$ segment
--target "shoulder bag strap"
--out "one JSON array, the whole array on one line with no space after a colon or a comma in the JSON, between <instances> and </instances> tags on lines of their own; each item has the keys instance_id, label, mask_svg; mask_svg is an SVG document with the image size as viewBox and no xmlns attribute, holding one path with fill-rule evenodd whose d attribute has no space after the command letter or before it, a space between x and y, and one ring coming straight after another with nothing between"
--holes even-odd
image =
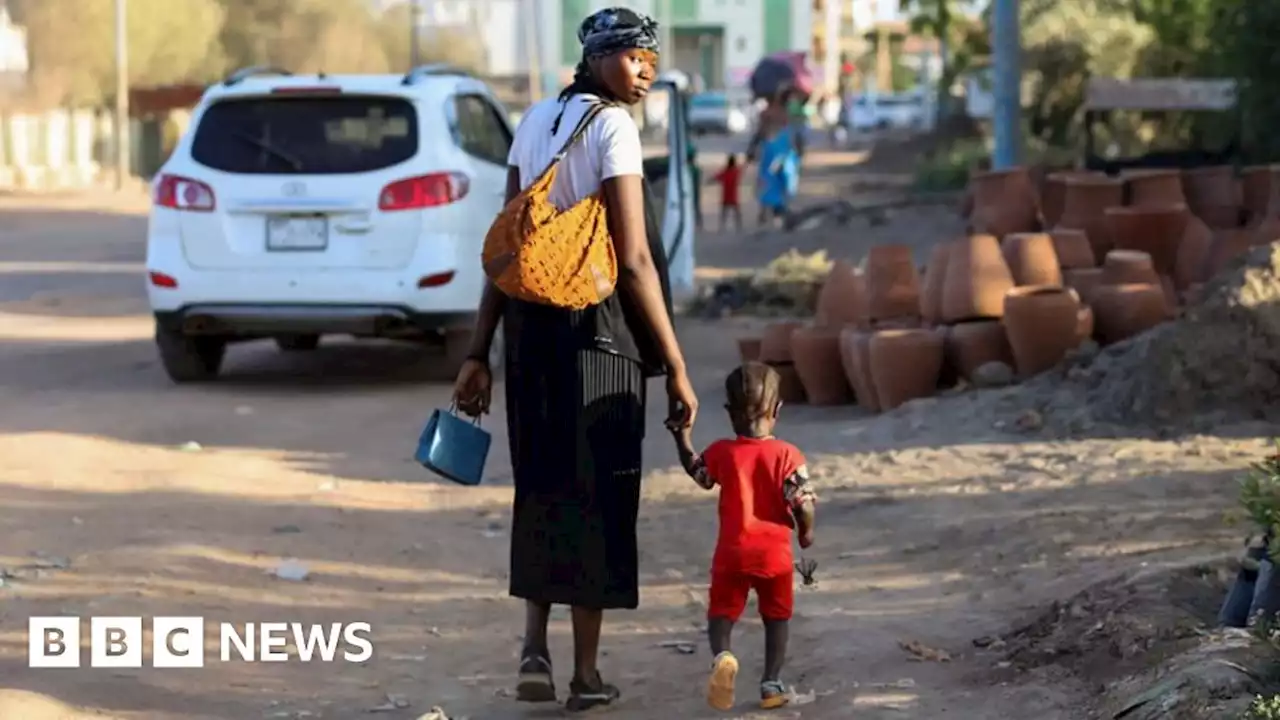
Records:
<instances>
[{"instance_id":1,"label":"shoulder bag strap","mask_svg":"<svg viewBox=\"0 0 1280 720\"><path fill-rule=\"evenodd\" d=\"M589 106L573 132L562 147L551 160L541 175L543 176L561 161L572 147L584 136L592 121L604 110L612 106L607 102L598 102Z\"/></svg>"}]
</instances>

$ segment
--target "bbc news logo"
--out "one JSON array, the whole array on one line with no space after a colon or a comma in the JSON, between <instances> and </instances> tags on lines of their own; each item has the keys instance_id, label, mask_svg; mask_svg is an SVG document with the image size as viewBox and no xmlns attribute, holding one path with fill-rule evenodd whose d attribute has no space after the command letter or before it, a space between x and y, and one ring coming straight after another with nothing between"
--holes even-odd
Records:
<instances>
[{"instance_id":1,"label":"bbc news logo","mask_svg":"<svg viewBox=\"0 0 1280 720\"><path fill-rule=\"evenodd\" d=\"M372 658L371 627L367 622L318 624L263 622L238 625L231 623L218 623L219 657L222 662L311 662L316 661L361 663ZM150 666L158 668L196 668L205 666L205 620L200 617L156 617L151 620ZM89 622L90 667L117 668L143 668L144 633L142 617L90 617ZM72 616L56 617L30 617L28 630L29 668L76 668L81 666L81 618Z\"/></svg>"}]
</instances>

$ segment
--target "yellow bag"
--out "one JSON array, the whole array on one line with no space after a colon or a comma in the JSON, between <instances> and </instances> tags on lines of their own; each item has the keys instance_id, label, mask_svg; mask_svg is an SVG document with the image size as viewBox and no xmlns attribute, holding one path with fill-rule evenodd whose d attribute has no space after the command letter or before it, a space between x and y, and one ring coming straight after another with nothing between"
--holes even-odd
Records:
<instances>
[{"instance_id":1,"label":"yellow bag","mask_svg":"<svg viewBox=\"0 0 1280 720\"><path fill-rule=\"evenodd\" d=\"M598 304L614 292L618 273L616 254L608 228L603 194L600 190L561 212L548 198L559 163L582 136L592 121L608 105L598 104L589 109L573 133L539 178L511 200L497 217L486 235L482 253L483 270L493 283L509 297L540 304L570 309L581 309Z\"/></svg>"}]
</instances>

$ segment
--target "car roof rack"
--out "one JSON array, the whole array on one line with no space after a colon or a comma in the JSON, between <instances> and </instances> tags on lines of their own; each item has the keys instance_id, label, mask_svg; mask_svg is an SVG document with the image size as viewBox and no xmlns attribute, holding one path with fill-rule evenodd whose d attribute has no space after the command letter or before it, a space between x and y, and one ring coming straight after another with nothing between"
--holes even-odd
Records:
<instances>
[{"instance_id":1,"label":"car roof rack","mask_svg":"<svg viewBox=\"0 0 1280 720\"><path fill-rule=\"evenodd\" d=\"M434 76L455 76L472 77L471 73L464 69L448 63L433 63L416 66L405 74L401 84L406 86L413 85L419 78Z\"/></svg>"},{"instance_id":2,"label":"car roof rack","mask_svg":"<svg viewBox=\"0 0 1280 720\"><path fill-rule=\"evenodd\" d=\"M257 76L293 76L292 72L282 69L270 66L254 66L239 70L231 74L223 81L223 85L229 87L237 84L249 78Z\"/></svg>"}]
</instances>

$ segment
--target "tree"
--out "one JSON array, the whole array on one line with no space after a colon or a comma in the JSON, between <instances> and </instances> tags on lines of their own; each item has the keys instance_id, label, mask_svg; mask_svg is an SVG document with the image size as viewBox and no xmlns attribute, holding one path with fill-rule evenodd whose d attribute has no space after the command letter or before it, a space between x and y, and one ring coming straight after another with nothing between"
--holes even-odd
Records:
<instances>
[{"instance_id":1,"label":"tree","mask_svg":"<svg viewBox=\"0 0 1280 720\"><path fill-rule=\"evenodd\" d=\"M115 93L115 9L112 0L8 0L16 22L27 28L33 82L42 102L50 104L102 104ZM137 86L156 86L212 79L225 69L225 59L216 40L225 15L218 0L129 0L127 36L130 84Z\"/></svg>"},{"instance_id":2,"label":"tree","mask_svg":"<svg viewBox=\"0 0 1280 720\"><path fill-rule=\"evenodd\" d=\"M233 67L269 65L299 72L387 72L389 64L376 30L377 18L370 4L362 0L218 0L225 9L226 19L219 38Z\"/></svg>"}]
</instances>

